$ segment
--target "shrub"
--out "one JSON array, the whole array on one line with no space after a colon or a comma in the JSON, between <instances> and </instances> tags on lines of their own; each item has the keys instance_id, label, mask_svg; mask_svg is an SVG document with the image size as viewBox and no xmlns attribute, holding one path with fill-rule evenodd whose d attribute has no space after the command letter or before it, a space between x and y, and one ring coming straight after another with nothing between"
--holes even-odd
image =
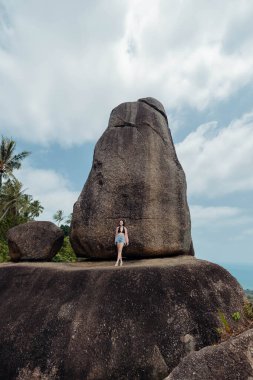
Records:
<instances>
[{"instance_id":1,"label":"shrub","mask_svg":"<svg viewBox=\"0 0 253 380\"><path fill-rule=\"evenodd\" d=\"M240 312L236 311L238 312L234 312L232 315L233 320L235 321L239 321L241 317L240 314Z\"/></svg>"},{"instance_id":2,"label":"shrub","mask_svg":"<svg viewBox=\"0 0 253 380\"><path fill-rule=\"evenodd\" d=\"M9 257L9 252L7 243L1 240L0 241L0 262L7 262L11 260L10 255Z\"/></svg>"},{"instance_id":3,"label":"shrub","mask_svg":"<svg viewBox=\"0 0 253 380\"><path fill-rule=\"evenodd\" d=\"M76 256L73 250L69 240L69 237L65 237L64 240L63 245L59 252L56 254L52 260L54 262L76 262L77 260Z\"/></svg>"},{"instance_id":4,"label":"shrub","mask_svg":"<svg viewBox=\"0 0 253 380\"><path fill-rule=\"evenodd\" d=\"M231 334L232 332L232 330L224 314L224 313L219 310L218 312L220 320L222 324L223 330L225 330L226 333Z\"/></svg>"},{"instance_id":5,"label":"shrub","mask_svg":"<svg viewBox=\"0 0 253 380\"><path fill-rule=\"evenodd\" d=\"M67 236L69 236L70 232L70 226L65 224L64 226L63 223L60 227L64 233L65 238Z\"/></svg>"}]
</instances>

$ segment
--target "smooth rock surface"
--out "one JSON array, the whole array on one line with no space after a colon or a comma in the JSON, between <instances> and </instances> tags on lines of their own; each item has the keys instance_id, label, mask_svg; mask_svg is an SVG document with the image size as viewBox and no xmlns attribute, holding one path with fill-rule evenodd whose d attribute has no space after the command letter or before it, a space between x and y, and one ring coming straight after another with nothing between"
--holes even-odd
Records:
<instances>
[{"instance_id":1,"label":"smooth rock surface","mask_svg":"<svg viewBox=\"0 0 253 380\"><path fill-rule=\"evenodd\" d=\"M244 293L237 281L223 267L189 256L183 256L175 258L149 259L129 262L125 261L123 267L114 267L114 262L91 263L87 262L69 264L51 263L14 263L0 265L0 295L1 299L0 314L1 325L0 336L0 378L24 380L39 376L45 380L64 379L104 379L164 379L179 364L180 360L190 352L199 349L216 342L218 338L216 328L220 324L217 311L221 309L232 326L236 325L231 316L234 311L242 312Z\"/></svg>"},{"instance_id":2,"label":"smooth rock surface","mask_svg":"<svg viewBox=\"0 0 253 380\"><path fill-rule=\"evenodd\" d=\"M160 102L153 98L144 98L134 102L123 103L112 110L108 127L98 141L95 147L91 171L83 189L74 207L71 229L70 241L77 256L103 259L115 257L114 236L116 227L120 218L125 218L128 231L130 244L125 250L125 254L130 258L171 256L180 254L194 255L191 237L191 223L186 194L186 181L184 172L179 162L176 154L164 108Z\"/></svg>"},{"instance_id":3,"label":"smooth rock surface","mask_svg":"<svg viewBox=\"0 0 253 380\"><path fill-rule=\"evenodd\" d=\"M32 221L13 227L8 231L7 236L10 256L13 261L26 260L51 260L57 253L63 245L64 235L63 231L53 223L48 221Z\"/></svg>"},{"instance_id":4,"label":"smooth rock surface","mask_svg":"<svg viewBox=\"0 0 253 380\"><path fill-rule=\"evenodd\" d=\"M247 331L222 343L215 346L206 347L197 352L190 354L180 362L179 366L175 368L172 372L165 380L212 380L216 379L223 380L253 380L253 328Z\"/></svg>"}]
</instances>

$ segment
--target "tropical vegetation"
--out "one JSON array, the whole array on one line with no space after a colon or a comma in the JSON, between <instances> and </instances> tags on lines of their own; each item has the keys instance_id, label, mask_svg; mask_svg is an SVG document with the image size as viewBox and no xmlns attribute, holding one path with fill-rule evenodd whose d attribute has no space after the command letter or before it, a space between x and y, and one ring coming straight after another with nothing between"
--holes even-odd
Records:
<instances>
[{"instance_id":1,"label":"tropical vegetation","mask_svg":"<svg viewBox=\"0 0 253 380\"><path fill-rule=\"evenodd\" d=\"M14 226L34 220L42 213L44 209L39 200L34 200L32 196L26 193L27 189L23 188L23 184L15 177L14 170L21 169L22 161L32 153L24 150L20 153L15 153L16 143L13 139L2 136L0 144L0 262L9 261L7 241L7 231ZM62 261L73 262L77 260L74 252L71 246L69 239L70 226L72 214L65 216L63 210L57 210L53 217L53 218L64 233L64 242L62 248L52 260L56 262Z\"/></svg>"},{"instance_id":2,"label":"tropical vegetation","mask_svg":"<svg viewBox=\"0 0 253 380\"><path fill-rule=\"evenodd\" d=\"M69 237L71 220L72 218L72 214L65 216L63 210L57 210L53 216L53 218L62 230L64 234L64 242L62 247L55 257L54 257L52 261L59 262L73 262L77 261L77 258L74 252L70 243ZM64 224L60 224L60 223L64 221Z\"/></svg>"},{"instance_id":3,"label":"tropical vegetation","mask_svg":"<svg viewBox=\"0 0 253 380\"><path fill-rule=\"evenodd\" d=\"M21 166L21 161L29 155L32 153L27 151L20 152L22 153L15 154L16 143L13 139L2 136L0 147L0 189L1 189L3 181L3 179L14 178L15 178L13 172L14 169L19 169Z\"/></svg>"},{"instance_id":4,"label":"tropical vegetation","mask_svg":"<svg viewBox=\"0 0 253 380\"><path fill-rule=\"evenodd\" d=\"M6 234L9 229L17 225L33 220L41 214L44 209L39 200L34 200L32 195L26 193L27 189L23 189L23 185L14 175L13 171L21 168L21 163L24 158L28 156L31 152L26 151L16 154L15 153L16 144L14 140L2 136L2 139L0 145L0 262L7 261L9 260Z\"/></svg>"}]
</instances>

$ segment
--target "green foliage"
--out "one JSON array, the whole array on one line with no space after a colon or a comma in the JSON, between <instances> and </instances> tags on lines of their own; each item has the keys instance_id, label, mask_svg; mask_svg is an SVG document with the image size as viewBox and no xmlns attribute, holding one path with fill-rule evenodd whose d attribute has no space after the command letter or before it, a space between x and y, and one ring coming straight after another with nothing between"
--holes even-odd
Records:
<instances>
[{"instance_id":1,"label":"green foliage","mask_svg":"<svg viewBox=\"0 0 253 380\"><path fill-rule=\"evenodd\" d=\"M59 227L60 221L61 223L64 219L65 218L63 214L64 214L62 210L57 210L55 214L54 213L53 218L58 224Z\"/></svg>"},{"instance_id":2,"label":"green foliage","mask_svg":"<svg viewBox=\"0 0 253 380\"><path fill-rule=\"evenodd\" d=\"M25 193L26 189L22 189L22 183L15 178L13 171L21 167L21 161L31 153L27 151L15 154L16 142L11 138L2 137L0 144L0 262L10 261L9 260L7 241L6 234L9 229L17 225L33 220L40 215L43 210L43 208L38 200L33 200L32 196ZM2 182L4 178L6 182Z\"/></svg>"},{"instance_id":3,"label":"green foliage","mask_svg":"<svg viewBox=\"0 0 253 380\"><path fill-rule=\"evenodd\" d=\"M6 262L10 261L10 257L8 253L8 247L7 243L1 240L0 241L0 263L5 262Z\"/></svg>"},{"instance_id":4,"label":"green foliage","mask_svg":"<svg viewBox=\"0 0 253 380\"><path fill-rule=\"evenodd\" d=\"M239 321L241 317L240 312L236 311L238 312L234 312L232 315L233 320L235 321Z\"/></svg>"},{"instance_id":5,"label":"green foliage","mask_svg":"<svg viewBox=\"0 0 253 380\"><path fill-rule=\"evenodd\" d=\"M221 339L222 335L223 337L224 332L223 328L220 327L215 329Z\"/></svg>"},{"instance_id":6,"label":"green foliage","mask_svg":"<svg viewBox=\"0 0 253 380\"><path fill-rule=\"evenodd\" d=\"M231 334L232 332L232 330L224 314L224 313L219 310L218 313L220 320L221 321L223 330L225 330L226 333Z\"/></svg>"},{"instance_id":7,"label":"green foliage","mask_svg":"<svg viewBox=\"0 0 253 380\"><path fill-rule=\"evenodd\" d=\"M64 236L69 236L70 232L70 226L66 224L64 226L63 223L60 227L64 233Z\"/></svg>"},{"instance_id":8,"label":"green foliage","mask_svg":"<svg viewBox=\"0 0 253 380\"><path fill-rule=\"evenodd\" d=\"M15 154L16 143L13 139L2 136L0 144L0 239L5 240L6 231L13 226L32 220L36 217L38 217L43 210L43 208L38 200L33 200L32 196L24 193L25 191L22 187L22 183L16 179L12 170L21 168L21 161L31 153L27 151ZM2 183L2 179L6 179L6 183Z\"/></svg>"},{"instance_id":9,"label":"green foliage","mask_svg":"<svg viewBox=\"0 0 253 380\"><path fill-rule=\"evenodd\" d=\"M1 142L0 145L0 189L1 191L2 183L2 179L15 178L13 174L13 170L15 169L19 169L21 166L21 161L31 153L27 151L26 151L16 154L14 152L16 147L16 143L13 139L2 136Z\"/></svg>"},{"instance_id":10,"label":"green foliage","mask_svg":"<svg viewBox=\"0 0 253 380\"><path fill-rule=\"evenodd\" d=\"M69 229L67 227L71 224L72 214L73 213L69 214L71 215L65 216L63 210L57 210L55 214L53 215L53 219L58 223L58 227L59 226L61 222L65 220L65 224L64 225L62 224L60 228L62 228L65 234L65 236L68 236L69 234Z\"/></svg>"},{"instance_id":11,"label":"green foliage","mask_svg":"<svg viewBox=\"0 0 253 380\"><path fill-rule=\"evenodd\" d=\"M245 315L248 319L253 320L253 304L250 302L245 302L243 309Z\"/></svg>"},{"instance_id":12,"label":"green foliage","mask_svg":"<svg viewBox=\"0 0 253 380\"><path fill-rule=\"evenodd\" d=\"M38 217L43 210L43 208L38 200L33 200L32 196L24 193L25 190L22 190L22 183L17 180L18 179L13 178L6 181L2 186L0 193L0 239L6 242L6 234L9 229L15 226L32 220L36 217Z\"/></svg>"},{"instance_id":13,"label":"green foliage","mask_svg":"<svg viewBox=\"0 0 253 380\"><path fill-rule=\"evenodd\" d=\"M64 216L64 212L62 210L58 210L53 216L53 219L58 223L58 227L61 221L65 220L65 224L61 224L60 227L64 233L64 237L69 236L70 232L70 227L72 216L72 212L68 217Z\"/></svg>"},{"instance_id":14,"label":"green foliage","mask_svg":"<svg viewBox=\"0 0 253 380\"><path fill-rule=\"evenodd\" d=\"M30 195L24 193L25 190L22 190L22 183L16 179L7 180L2 187L0 194L0 199L1 203L0 210L0 222L7 216L21 216L25 218L25 220L32 220L36 217L38 217L43 210L43 208L38 200L33 201L33 197Z\"/></svg>"},{"instance_id":15,"label":"green foliage","mask_svg":"<svg viewBox=\"0 0 253 380\"><path fill-rule=\"evenodd\" d=\"M77 260L76 256L73 250L69 240L69 237L66 237L65 236L64 241L62 248L60 250L52 260L52 261L57 262L76 262Z\"/></svg>"}]
</instances>

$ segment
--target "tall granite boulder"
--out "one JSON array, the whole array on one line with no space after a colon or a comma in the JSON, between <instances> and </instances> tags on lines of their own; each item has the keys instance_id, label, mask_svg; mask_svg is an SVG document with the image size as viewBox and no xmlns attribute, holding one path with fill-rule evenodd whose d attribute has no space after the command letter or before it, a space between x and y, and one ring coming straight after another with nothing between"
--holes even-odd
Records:
<instances>
[{"instance_id":1,"label":"tall granite boulder","mask_svg":"<svg viewBox=\"0 0 253 380\"><path fill-rule=\"evenodd\" d=\"M70 239L74 250L77 256L93 258L115 258L114 235L120 217L125 219L128 230L130 244L126 249L127 256L131 258L141 257L170 256L181 254L194 255L191 234L191 227L190 216L186 194L186 181L184 172L178 160L168 125L168 121L164 108L160 102L153 98L144 98L134 102L123 103L112 110L108 127L98 141L95 147L92 166L89 176L77 201L74 205Z\"/></svg>"},{"instance_id":2,"label":"tall granite boulder","mask_svg":"<svg viewBox=\"0 0 253 380\"><path fill-rule=\"evenodd\" d=\"M13 227L8 231L7 235L9 250L9 254L13 262L14 261L24 260L35 261L50 261L57 253L63 245L64 237L63 231L53 223L49 221L32 221Z\"/></svg>"}]
</instances>

